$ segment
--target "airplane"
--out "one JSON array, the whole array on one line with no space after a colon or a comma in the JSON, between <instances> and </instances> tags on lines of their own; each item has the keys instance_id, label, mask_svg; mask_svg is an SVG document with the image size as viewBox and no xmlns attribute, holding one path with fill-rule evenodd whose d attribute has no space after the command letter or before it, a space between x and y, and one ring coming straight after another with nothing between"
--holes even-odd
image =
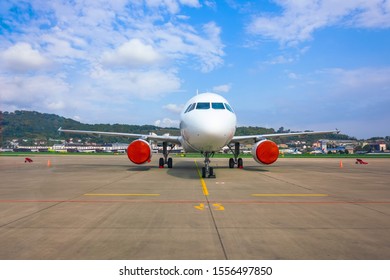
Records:
<instances>
[{"instance_id":1,"label":"airplane","mask_svg":"<svg viewBox=\"0 0 390 280\"><path fill-rule=\"evenodd\" d=\"M73 130L59 128L58 131L68 133L113 136L121 136L138 139L131 142L127 149L127 155L130 161L136 164L143 164L151 161L152 155L151 141L162 143L163 149L163 156L159 160L159 167L162 168L166 165L169 169L173 167L173 160L169 155L172 148L168 150L168 144L175 145L181 145L186 152L200 152L204 158L204 167L202 167L202 178L215 178L214 168L210 166L210 158L223 147L227 145L232 152L233 157L229 159L229 168L243 168L243 159L239 157L240 153L240 144L247 143L253 144L251 153L255 161L261 164L269 165L273 163L278 159L279 153L278 145L267 138L295 136L301 135L318 134L339 133L339 130L283 133L237 136L235 136L237 119L234 111L228 101L220 95L210 92L206 92L192 97L185 105L183 110L180 115L180 136L160 135L152 134L148 135L140 134L95 131Z\"/></svg>"}]
</instances>

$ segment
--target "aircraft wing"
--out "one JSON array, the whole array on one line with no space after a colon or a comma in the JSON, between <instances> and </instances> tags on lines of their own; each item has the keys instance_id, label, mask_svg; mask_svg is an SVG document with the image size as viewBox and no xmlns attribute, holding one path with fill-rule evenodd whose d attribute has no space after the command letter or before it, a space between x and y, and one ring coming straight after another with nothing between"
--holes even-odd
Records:
<instances>
[{"instance_id":1,"label":"aircraft wing","mask_svg":"<svg viewBox=\"0 0 390 280\"><path fill-rule=\"evenodd\" d=\"M283 137L298 136L302 135L323 134L336 134L340 133L340 130L335 129L337 130L327 131L312 131L302 132L282 133L267 134L255 135L235 136L234 136L230 142L231 143L238 143L236 142L245 143L255 143L261 140L269 138Z\"/></svg>"},{"instance_id":2,"label":"aircraft wing","mask_svg":"<svg viewBox=\"0 0 390 280\"><path fill-rule=\"evenodd\" d=\"M153 134L148 135L144 134L134 134L130 133L114 132L89 131L81 130L71 130L59 128L58 131L61 132L77 134L88 134L98 136L102 135L107 136L120 136L132 138L137 138L142 139L146 141L153 140L151 141L162 142L168 142L174 144L181 144L180 139L182 138L179 136L159 135Z\"/></svg>"}]
</instances>

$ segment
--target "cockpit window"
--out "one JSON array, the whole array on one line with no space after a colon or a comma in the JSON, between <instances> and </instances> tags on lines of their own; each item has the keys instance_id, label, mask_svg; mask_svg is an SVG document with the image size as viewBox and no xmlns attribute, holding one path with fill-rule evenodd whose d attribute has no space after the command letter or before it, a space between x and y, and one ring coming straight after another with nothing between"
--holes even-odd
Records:
<instances>
[{"instance_id":1,"label":"cockpit window","mask_svg":"<svg viewBox=\"0 0 390 280\"><path fill-rule=\"evenodd\" d=\"M190 109L193 104L190 104L187 108L184 113L187 113Z\"/></svg>"},{"instance_id":2,"label":"cockpit window","mask_svg":"<svg viewBox=\"0 0 390 280\"><path fill-rule=\"evenodd\" d=\"M191 103L193 104L190 104L184 113L187 113L191 111L195 108L196 103Z\"/></svg>"},{"instance_id":3,"label":"cockpit window","mask_svg":"<svg viewBox=\"0 0 390 280\"><path fill-rule=\"evenodd\" d=\"M198 104L197 102L196 109L210 109L210 103L206 102L208 103L204 102L199 102Z\"/></svg>"},{"instance_id":4,"label":"cockpit window","mask_svg":"<svg viewBox=\"0 0 390 280\"><path fill-rule=\"evenodd\" d=\"M193 110L194 110L194 109L196 105L196 103L193 103L190 108L188 112L189 112Z\"/></svg>"},{"instance_id":5,"label":"cockpit window","mask_svg":"<svg viewBox=\"0 0 390 280\"><path fill-rule=\"evenodd\" d=\"M224 106L225 104L226 109L233 113L234 113L233 109L231 108L229 104L225 103Z\"/></svg>"},{"instance_id":6,"label":"cockpit window","mask_svg":"<svg viewBox=\"0 0 390 280\"><path fill-rule=\"evenodd\" d=\"M222 103L212 103L212 108L215 109L223 109L221 110L225 109L224 104Z\"/></svg>"}]
</instances>

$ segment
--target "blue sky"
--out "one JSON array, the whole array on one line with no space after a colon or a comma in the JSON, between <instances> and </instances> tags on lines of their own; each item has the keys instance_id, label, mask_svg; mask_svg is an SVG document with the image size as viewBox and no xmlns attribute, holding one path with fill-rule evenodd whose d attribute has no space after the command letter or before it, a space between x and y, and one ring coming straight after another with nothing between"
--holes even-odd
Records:
<instances>
[{"instance_id":1,"label":"blue sky","mask_svg":"<svg viewBox=\"0 0 390 280\"><path fill-rule=\"evenodd\" d=\"M28 110L57 114L87 123L155 124L161 126L177 126L182 105L197 92L211 91L224 95L236 111L239 125L265 126L277 129L282 126L294 130L319 130L339 128L343 133L360 138L390 135L390 0L322 0L229 1L173 0L132 0L105 1L99 0L45 1L41 0L19 1L2 0L0 6L0 109L5 111Z\"/></svg>"}]
</instances>

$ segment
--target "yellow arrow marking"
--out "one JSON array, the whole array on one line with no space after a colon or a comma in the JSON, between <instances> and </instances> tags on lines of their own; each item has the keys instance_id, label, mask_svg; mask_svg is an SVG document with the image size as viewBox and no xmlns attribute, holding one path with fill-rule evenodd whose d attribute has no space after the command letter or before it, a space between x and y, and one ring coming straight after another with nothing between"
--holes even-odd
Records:
<instances>
[{"instance_id":1,"label":"yellow arrow marking","mask_svg":"<svg viewBox=\"0 0 390 280\"><path fill-rule=\"evenodd\" d=\"M201 203L198 205L193 207L199 210L204 210L204 205L205 204Z\"/></svg>"},{"instance_id":2,"label":"yellow arrow marking","mask_svg":"<svg viewBox=\"0 0 390 280\"><path fill-rule=\"evenodd\" d=\"M225 210L224 206L220 203L217 203L213 204L215 210L217 211L221 211Z\"/></svg>"}]
</instances>

